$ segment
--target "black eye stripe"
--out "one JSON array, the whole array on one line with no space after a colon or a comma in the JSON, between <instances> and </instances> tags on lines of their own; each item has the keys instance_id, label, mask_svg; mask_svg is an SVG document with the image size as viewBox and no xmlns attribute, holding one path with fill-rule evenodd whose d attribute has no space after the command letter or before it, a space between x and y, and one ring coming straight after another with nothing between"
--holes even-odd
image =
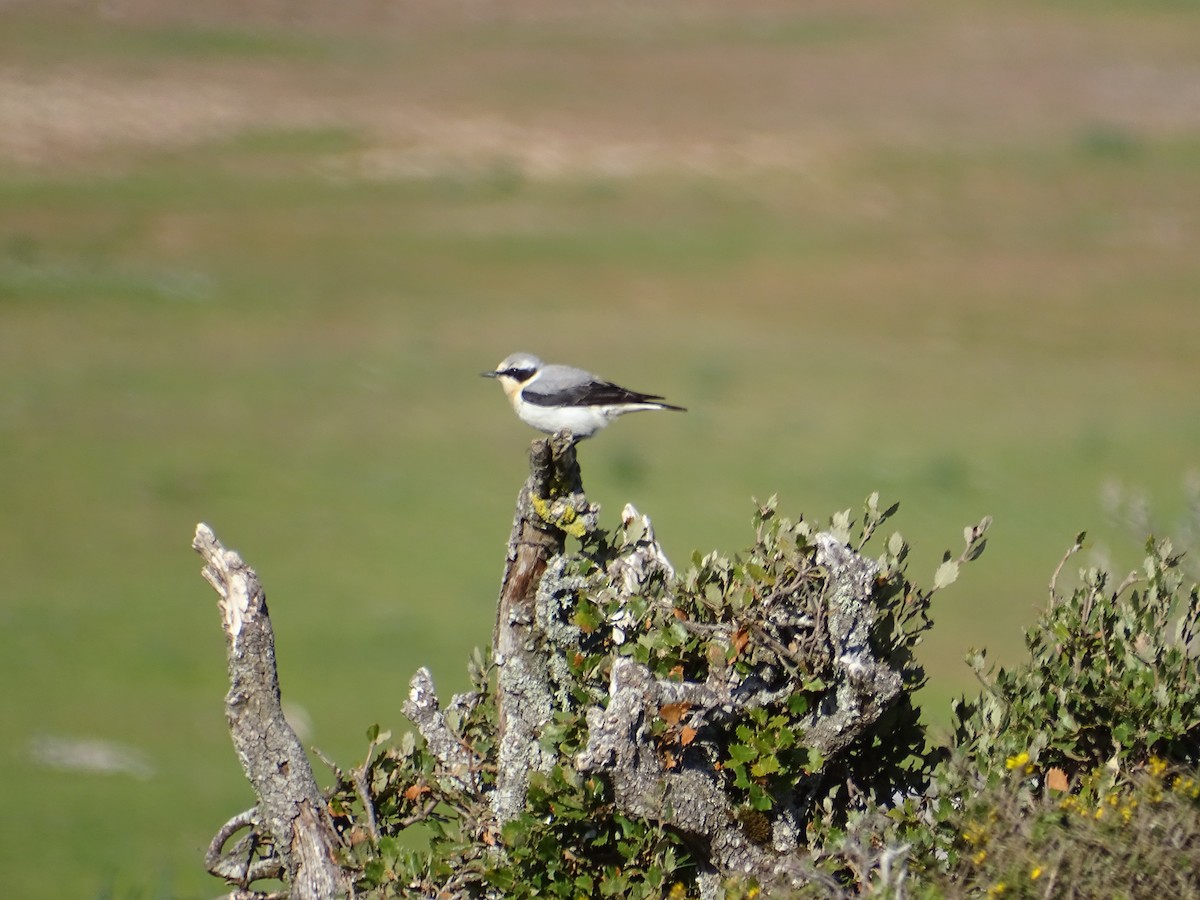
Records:
<instances>
[{"instance_id":1,"label":"black eye stripe","mask_svg":"<svg viewBox=\"0 0 1200 900\"><path fill-rule=\"evenodd\" d=\"M521 368L513 367L502 372L501 374L512 378L518 381L524 381L530 378L535 374L537 370L532 368Z\"/></svg>"}]
</instances>

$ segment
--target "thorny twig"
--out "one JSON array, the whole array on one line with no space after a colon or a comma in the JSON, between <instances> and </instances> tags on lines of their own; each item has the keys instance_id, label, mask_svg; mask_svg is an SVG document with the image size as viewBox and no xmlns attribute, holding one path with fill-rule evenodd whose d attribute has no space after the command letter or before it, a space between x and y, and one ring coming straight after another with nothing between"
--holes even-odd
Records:
<instances>
[{"instance_id":1,"label":"thorny twig","mask_svg":"<svg viewBox=\"0 0 1200 900\"><path fill-rule=\"evenodd\" d=\"M1052 602L1061 602L1062 598L1057 591L1057 585L1058 579L1068 559L1082 549L1084 540L1086 536L1086 532L1081 532L1077 536L1074 544L1064 555L1060 560L1051 577L1049 584L1049 591Z\"/></svg>"}]
</instances>

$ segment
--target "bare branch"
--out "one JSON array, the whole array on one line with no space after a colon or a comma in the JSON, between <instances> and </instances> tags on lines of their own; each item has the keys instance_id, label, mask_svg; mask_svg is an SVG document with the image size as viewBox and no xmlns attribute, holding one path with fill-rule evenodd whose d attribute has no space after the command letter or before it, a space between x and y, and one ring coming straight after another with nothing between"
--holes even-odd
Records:
<instances>
[{"instance_id":1,"label":"bare branch","mask_svg":"<svg viewBox=\"0 0 1200 900\"><path fill-rule=\"evenodd\" d=\"M322 900L350 893L349 879L335 860L336 833L304 749L283 714L275 658L274 638L263 589L256 574L235 552L225 549L207 525L199 524L192 545L206 562L201 574L217 592L226 637L230 688L226 696L226 715L237 756L259 800L254 821L264 829L280 858L293 900Z\"/></svg>"},{"instance_id":2,"label":"bare branch","mask_svg":"<svg viewBox=\"0 0 1200 900\"><path fill-rule=\"evenodd\" d=\"M1057 585L1058 579L1068 559L1082 549L1084 540L1086 536L1086 532L1081 532L1077 536L1074 544L1063 556L1056 567L1049 582L1049 591L1052 603L1062 600L1057 591Z\"/></svg>"},{"instance_id":3,"label":"bare branch","mask_svg":"<svg viewBox=\"0 0 1200 900\"><path fill-rule=\"evenodd\" d=\"M283 877L283 865L271 842L262 842L257 831L257 807L238 813L221 827L210 843L205 856L206 869L210 873L244 889L257 880ZM233 848L225 850L225 846L234 834L246 829L250 832L241 838Z\"/></svg>"}]
</instances>

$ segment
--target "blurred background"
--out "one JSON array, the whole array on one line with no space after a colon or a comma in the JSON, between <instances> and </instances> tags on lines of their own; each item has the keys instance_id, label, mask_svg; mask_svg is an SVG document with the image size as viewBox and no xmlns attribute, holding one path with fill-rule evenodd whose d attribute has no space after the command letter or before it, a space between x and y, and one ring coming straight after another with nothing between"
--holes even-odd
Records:
<instances>
[{"instance_id":1,"label":"blurred background","mask_svg":"<svg viewBox=\"0 0 1200 900\"><path fill-rule=\"evenodd\" d=\"M1163 530L1183 514L1200 459L1200 11L1185 0L1006 0L994 3L462 0L8 2L0 5L0 778L8 810L0 819L0 870L8 897L213 897L220 885L202 872L202 850L221 822L253 802L224 728L225 659L219 615L189 542L201 519L259 570L271 600L285 700L309 743L345 767L361 759L368 725L404 730L399 711L411 672L428 664L444 696L464 686L468 651L489 642L511 513L533 437L482 372L516 349L575 364L689 407L688 414L628 417L580 449L585 482L611 528L628 500L650 515L677 566L695 549L735 551L751 542L752 500L778 493L783 512L822 522L876 490L902 508L892 524L914 544L911 574L925 585L966 524L994 515L989 551L937 600L924 699L927 721L945 727L951 698L974 687L962 655L974 645L1011 664L1046 597L1047 580L1078 530L1088 529L1090 561L1135 566L1142 542L1111 511L1143 497Z\"/></svg>"}]
</instances>

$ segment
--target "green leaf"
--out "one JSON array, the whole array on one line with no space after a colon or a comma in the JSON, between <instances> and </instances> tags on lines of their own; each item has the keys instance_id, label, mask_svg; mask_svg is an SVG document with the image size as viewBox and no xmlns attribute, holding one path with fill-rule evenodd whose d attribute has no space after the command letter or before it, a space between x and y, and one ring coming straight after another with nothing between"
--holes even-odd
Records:
<instances>
[{"instance_id":1,"label":"green leaf","mask_svg":"<svg viewBox=\"0 0 1200 900\"><path fill-rule=\"evenodd\" d=\"M776 773L781 770L781 766L777 757L771 755L763 758L754 763L751 767L751 774L757 778L762 778L768 775Z\"/></svg>"},{"instance_id":2,"label":"green leaf","mask_svg":"<svg viewBox=\"0 0 1200 900\"><path fill-rule=\"evenodd\" d=\"M745 566L746 571L757 581L767 584L773 584L775 579L761 566L751 562L747 562Z\"/></svg>"},{"instance_id":3,"label":"green leaf","mask_svg":"<svg viewBox=\"0 0 1200 900\"><path fill-rule=\"evenodd\" d=\"M576 609L573 618L573 623L585 633L590 633L600 626L603 620L598 610L590 604L586 603L581 603Z\"/></svg>"},{"instance_id":4,"label":"green leaf","mask_svg":"<svg viewBox=\"0 0 1200 900\"><path fill-rule=\"evenodd\" d=\"M753 748L743 744L733 744L729 746L729 755L731 759L738 763L747 763L757 758L758 752Z\"/></svg>"},{"instance_id":5,"label":"green leaf","mask_svg":"<svg viewBox=\"0 0 1200 900\"><path fill-rule=\"evenodd\" d=\"M760 786L756 784L751 784L749 791L749 803L751 807L759 811L766 811L771 809L773 805L772 797Z\"/></svg>"},{"instance_id":6,"label":"green leaf","mask_svg":"<svg viewBox=\"0 0 1200 900\"><path fill-rule=\"evenodd\" d=\"M934 577L933 586L935 590L944 588L952 584L957 580L959 572L959 565L957 561L951 560L947 560L940 565L936 571Z\"/></svg>"},{"instance_id":7,"label":"green leaf","mask_svg":"<svg viewBox=\"0 0 1200 900\"><path fill-rule=\"evenodd\" d=\"M380 855L386 859L394 860L398 858L400 854L400 847L398 842L395 837L389 836L384 836L379 839L378 848Z\"/></svg>"},{"instance_id":8,"label":"green leaf","mask_svg":"<svg viewBox=\"0 0 1200 900\"><path fill-rule=\"evenodd\" d=\"M416 740L412 732L405 732L402 736L400 741L399 750L402 756L409 757L413 754L416 748Z\"/></svg>"},{"instance_id":9,"label":"green leaf","mask_svg":"<svg viewBox=\"0 0 1200 900\"><path fill-rule=\"evenodd\" d=\"M375 858L367 861L363 868L363 879L367 886L372 887L382 885L386 879L386 866L382 859Z\"/></svg>"},{"instance_id":10,"label":"green leaf","mask_svg":"<svg viewBox=\"0 0 1200 900\"><path fill-rule=\"evenodd\" d=\"M849 533L852 520L851 514L851 510L847 509L839 512L833 515L830 522L830 530L839 542L846 543L849 541Z\"/></svg>"},{"instance_id":11,"label":"green leaf","mask_svg":"<svg viewBox=\"0 0 1200 900\"><path fill-rule=\"evenodd\" d=\"M511 848L518 848L527 845L534 822L528 814L524 814L503 824L501 828L501 834L504 844Z\"/></svg>"}]
</instances>

